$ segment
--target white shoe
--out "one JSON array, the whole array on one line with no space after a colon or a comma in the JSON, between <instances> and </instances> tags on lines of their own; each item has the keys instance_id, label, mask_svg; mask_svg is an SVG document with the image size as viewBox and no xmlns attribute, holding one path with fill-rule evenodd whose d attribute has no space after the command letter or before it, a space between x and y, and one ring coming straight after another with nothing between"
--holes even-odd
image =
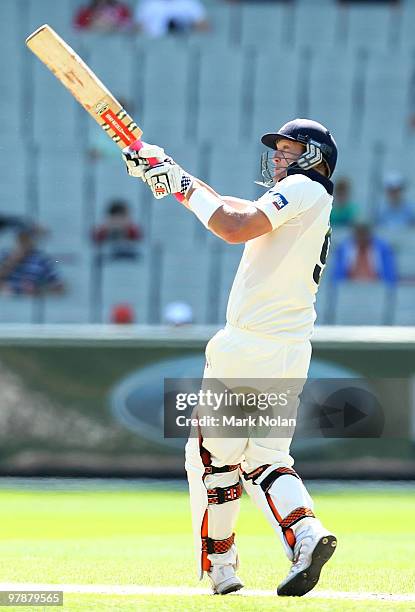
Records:
<instances>
[{"instance_id":1,"label":"white shoe","mask_svg":"<svg viewBox=\"0 0 415 612\"><path fill-rule=\"evenodd\" d=\"M223 595L240 590L244 585L236 574L233 565L228 564L226 565L212 565L210 570L207 573L212 583L213 593Z\"/></svg>"},{"instance_id":2,"label":"white shoe","mask_svg":"<svg viewBox=\"0 0 415 612\"><path fill-rule=\"evenodd\" d=\"M296 541L294 549L294 557L293 564L286 578L279 585L277 591L278 595L283 596L301 596L313 589L319 580L321 570L324 564L330 559L334 552L337 545L337 541L335 536L323 528L319 522L315 520L309 522L304 529L296 533Z\"/></svg>"}]
</instances>

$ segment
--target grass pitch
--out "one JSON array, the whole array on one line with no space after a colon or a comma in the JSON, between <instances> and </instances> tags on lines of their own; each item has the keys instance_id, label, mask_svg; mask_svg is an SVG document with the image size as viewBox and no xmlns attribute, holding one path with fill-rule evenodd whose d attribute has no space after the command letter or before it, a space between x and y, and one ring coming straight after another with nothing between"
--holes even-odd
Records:
<instances>
[{"instance_id":1,"label":"grass pitch","mask_svg":"<svg viewBox=\"0 0 415 612\"><path fill-rule=\"evenodd\" d=\"M163 490L85 491L30 491L0 490L0 583L36 583L200 587L195 572L187 491ZM339 542L335 555L325 568L316 590L341 592L406 594L414 592L415 579L414 560L415 526L413 519L415 494L412 489L382 488L371 490L359 485L357 490L312 490L318 516L338 536ZM342 611L415 610L415 602L372 601L363 599L359 601L242 596L218 596L65 594L64 610L208 610L257 610ZM288 570L288 562L283 553L279 541L261 514L244 494L237 532L237 538L241 562L240 575L248 589L274 590Z\"/></svg>"}]
</instances>

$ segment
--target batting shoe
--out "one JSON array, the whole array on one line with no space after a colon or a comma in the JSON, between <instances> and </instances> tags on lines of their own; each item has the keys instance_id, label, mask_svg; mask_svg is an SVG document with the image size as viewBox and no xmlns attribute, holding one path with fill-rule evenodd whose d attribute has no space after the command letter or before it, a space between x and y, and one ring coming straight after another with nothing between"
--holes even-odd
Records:
<instances>
[{"instance_id":1,"label":"batting shoe","mask_svg":"<svg viewBox=\"0 0 415 612\"><path fill-rule=\"evenodd\" d=\"M277 591L278 595L283 596L302 596L314 588L318 582L323 565L330 559L334 552L337 545L337 540L335 536L323 528L319 520L313 519L304 519L305 525L296 532L296 542L294 548L293 564L286 578L279 585Z\"/></svg>"},{"instance_id":2,"label":"batting shoe","mask_svg":"<svg viewBox=\"0 0 415 612\"><path fill-rule=\"evenodd\" d=\"M213 594L225 595L237 591L244 587L244 585L236 574L235 571L234 566L229 564L225 565L215 565L217 564L211 566L211 570L207 572L212 584Z\"/></svg>"}]
</instances>

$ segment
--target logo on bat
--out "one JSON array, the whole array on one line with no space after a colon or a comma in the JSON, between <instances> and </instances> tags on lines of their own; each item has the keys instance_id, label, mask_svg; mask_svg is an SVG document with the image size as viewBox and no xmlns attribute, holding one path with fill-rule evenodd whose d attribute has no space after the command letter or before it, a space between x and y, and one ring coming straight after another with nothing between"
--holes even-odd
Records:
<instances>
[{"instance_id":1,"label":"logo on bat","mask_svg":"<svg viewBox=\"0 0 415 612\"><path fill-rule=\"evenodd\" d=\"M102 101L101 101L97 103L95 107L95 112L100 115L102 115L109 107L109 106L106 102Z\"/></svg>"}]
</instances>

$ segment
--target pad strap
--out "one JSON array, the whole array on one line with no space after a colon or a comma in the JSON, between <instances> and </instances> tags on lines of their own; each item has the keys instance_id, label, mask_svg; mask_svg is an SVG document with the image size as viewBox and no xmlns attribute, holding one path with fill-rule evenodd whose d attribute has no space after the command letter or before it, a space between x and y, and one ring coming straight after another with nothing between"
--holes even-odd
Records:
<instances>
[{"instance_id":1,"label":"pad strap","mask_svg":"<svg viewBox=\"0 0 415 612\"><path fill-rule=\"evenodd\" d=\"M280 526L283 532L290 528L295 524L302 519L306 517L315 518L315 516L311 509L304 507L298 507L291 512L280 522Z\"/></svg>"},{"instance_id":2,"label":"pad strap","mask_svg":"<svg viewBox=\"0 0 415 612\"><path fill-rule=\"evenodd\" d=\"M268 463L267 465L263 465L248 473L243 471L242 474L244 479L247 480L252 480L254 485L255 483L256 485L256 479L261 476L264 471L271 466Z\"/></svg>"},{"instance_id":3,"label":"pad strap","mask_svg":"<svg viewBox=\"0 0 415 612\"><path fill-rule=\"evenodd\" d=\"M223 488L221 487L217 487L213 489L207 489L208 500L208 504L221 504L239 499L242 494L242 487L240 483Z\"/></svg>"},{"instance_id":4,"label":"pad strap","mask_svg":"<svg viewBox=\"0 0 415 612\"><path fill-rule=\"evenodd\" d=\"M214 540L208 537L202 539L202 552L205 552L209 554L222 554L228 552L228 551L234 543L235 534L233 533L229 538L222 540Z\"/></svg>"},{"instance_id":5,"label":"pad strap","mask_svg":"<svg viewBox=\"0 0 415 612\"><path fill-rule=\"evenodd\" d=\"M237 465L227 465L219 467L213 466L205 466L204 476L212 474L223 473L225 473L233 471L237 469L238 469L240 464L235 464Z\"/></svg>"},{"instance_id":6,"label":"pad strap","mask_svg":"<svg viewBox=\"0 0 415 612\"><path fill-rule=\"evenodd\" d=\"M264 493L267 493L272 484L280 477L284 475L291 475L301 480L299 476L294 469L287 467L280 467L273 471L269 474L259 483Z\"/></svg>"}]
</instances>

